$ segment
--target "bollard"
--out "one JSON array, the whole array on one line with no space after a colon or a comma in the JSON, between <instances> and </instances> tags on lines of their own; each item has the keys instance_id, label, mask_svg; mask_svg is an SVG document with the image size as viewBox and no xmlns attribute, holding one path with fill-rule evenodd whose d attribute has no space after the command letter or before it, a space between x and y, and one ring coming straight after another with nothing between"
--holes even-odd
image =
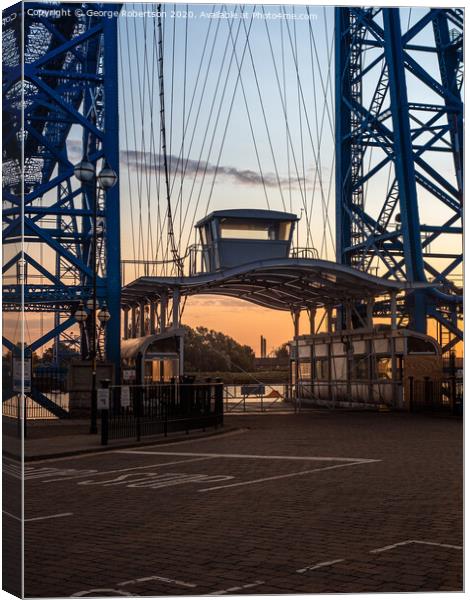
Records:
<instances>
[{"instance_id":1,"label":"bollard","mask_svg":"<svg viewBox=\"0 0 470 600\"><path fill-rule=\"evenodd\" d=\"M101 388L98 392L98 406L100 407L101 417L101 445L107 445L109 437L109 393L110 379L104 379L100 381ZM105 395L102 390L106 390L107 394L105 399Z\"/></svg>"},{"instance_id":2,"label":"bollard","mask_svg":"<svg viewBox=\"0 0 470 600\"><path fill-rule=\"evenodd\" d=\"M214 391L215 397L215 413L216 429L219 425L223 426L224 401L224 387L223 382L221 378L216 378L215 381L216 383Z\"/></svg>"},{"instance_id":3,"label":"bollard","mask_svg":"<svg viewBox=\"0 0 470 600\"><path fill-rule=\"evenodd\" d=\"M143 406L143 399L144 389L143 385L139 385L137 392L137 400L135 405L136 413L135 415L136 419L136 437L137 441L141 441L141 418Z\"/></svg>"},{"instance_id":4,"label":"bollard","mask_svg":"<svg viewBox=\"0 0 470 600\"><path fill-rule=\"evenodd\" d=\"M164 436L167 437L168 433L168 400L164 398L163 402L164 420Z\"/></svg>"},{"instance_id":5,"label":"bollard","mask_svg":"<svg viewBox=\"0 0 470 600\"><path fill-rule=\"evenodd\" d=\"M219 378L217 378L215 388L215 403L216 423L216 427L223 426L223 415L224 414L223 407L223 394L224 388L222 380Z\"/></svg>"}]
</instances>

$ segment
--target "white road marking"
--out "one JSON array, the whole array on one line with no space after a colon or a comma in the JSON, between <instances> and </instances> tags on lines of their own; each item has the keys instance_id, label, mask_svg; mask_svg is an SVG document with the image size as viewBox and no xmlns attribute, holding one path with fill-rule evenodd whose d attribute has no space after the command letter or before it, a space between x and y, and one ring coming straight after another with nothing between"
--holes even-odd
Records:
<instances>
[{"instance_id":1,"label":"white road marking","mask_svg":"<svg viewBox=\"0 0 470 600\"><path fill-rule=\"evenodd\" d=\"M355 458L339 457L323 457L301 456L269 455L234 454L212 453L188 452L166 452L156 451L134 450L116 450L115 453L126 454L162 455L185 456L194 456L220 458L260 459L265 460L283 460L306 461L338 461L354 463L378 462L378 459Z\"/></svg>"},{"instance_id":2,"label":"white road marking","mask_svg":"<svg viewBox=\"0 0 470 600\"><path fill-rule=\"evenodd\" d=\"M80 477L91 475L97 470L93 469L83 470L69 469L61 470L63 469L50 468L45 471L41 470L36 472L37 471L31 471L25 474L25 480L42 479L46 477L54 477L56 478L61 477L66 478L80 476Z\"/></svg>"},{"instance_id":3,"label":"white road marking","mask_svg":"<svg viewBox=\"0 0 470 600\"><path fill-rule=\"evenodd\" d=\"M442 547L459 550L463 550L462 546L433 542L424 541L418 540L407 540L400 542L379 548L368 551L371 553L380 553L402 546L412 544L417 544Z\"/></svg>"},{"instance_id":4,"label":"white road marking","mask_svg":"<svg viewBox=\"0 0 470 600\"><path fill-rule=\"evenodd\" d=\"M37 517L29 518L24 519L24 522L28 522L46 520L48 519L59 518L73 515L73 513L69 512L65 513L60 513L56 514ZM14 515L4 510L2 512L6 515L10 517L19 521L23 520L19 517Z\"/></svg>"},{"instance_id":5,"label":"white road marking","mask_svg":"<svg viewBox=\"0 0 470 600\"><path fill-rule=\"evenodd\" d=\"M344 561L345 559L341 558L343 559L337 559L330 561L321 562L314 565L303 568L296 571L298 573L303 573L314 570L324 567L339 563Z\"/></svg>"},{"instance_id":6,"label":"white road marking","mask_svg":"<svg viewBox=\"0 0 470 600\"><path fill-rule=\"evenodd\" d=\"M26 519L24 520L28 522L33 521L37 521L49 519L71 516L74 514L71 512L67 512L65 513L59 513L57 514L31 518Z\"/></svg>"},{"instance_id":7,"label":"white road marking","mask_svg":"<svg viewBox=\"0 0 470 600\"><path fill-rule=\"evenodd\" d=\"M207 595L212 596L228 594L229 593L247 589L255 587L263 584L266 582L258 580L250 584L240 585L242 586L236 586L223 590L221 590L207 594Z\"/></svg>"},{"instance_id":8,"label":"white road marking","mask_svg":"<svg viewBox=\"0 0 470 600\"><path fill-rule=\"evenodd\" d=\"M207 492L221 489L251 485L263 482L270 481L305 475L317 472L330 470L362 464L368 464L372 462L380 462L382 461L369 459L368 460L353 462L349 463L317 468L317 469L306 470L297 472L274 476L245 481L197 490L200 492Z\"/></svg>"},{"instance_id":9,"label":"white road marking","mask_svg":"<svg viewBox=\"0 0 470 600\"><path fill-rule=\"evenodd\" d=\"M78 482L77 485L110 487L108 486L124 486L130 488L140 488L155 489L191 483L216 483L233 479L235 477L228 475L215 475L178 473L170 472L157 473L155 472L148 472L144 473L125 473L108 480L87 480Z\"/></svg>"},{"instance_id":10,"label":"white road marking","mask_svg":"<svg viewBox=\"0 0 470 600\"><path fill-rule=\"evenodd\" d=\"M141 582L145 582L155 580L177 585L182 587L191 588L195 588L198 586L195 584L186 582L179 580L158 576L150 576L131 580L118 583L117 586L124 586L136 584Z\"/></svg>"},{"instance_id":11,"label":"white road marking","mask_svg":"<svg viewBox=\"0 0 470 600\"><path fill-rule=\"evenodd\" d=\"M61 477L52 479L44 480L44 483L47 483L61 481L74 479L78 479L89 476L98 476L112 474L116 473L120 473L142 469L146 469L167 466L184 463L198 462L199 461L209 460L213 457L200 457L190 459L166 462L142 466L137 466L120 469L117 469L105 471L101 471L93 470L93 472L85 473L80 475L76 475L68 477Z\"/></svg>"},{"instance_id":12,"label":"white road marking","mask_svg":"<svg viewBox=\"0 0 470 600\"><path fill-rule=\"evenodd\" d=\"M22 519L10 513L5 510L2 510L2 513L16 520L21 521L22 521Z\"/></svg>"},{"instance_id":13,"label":"white road marking","mask_svg":"<svg viewBox=\"0 0 470 600\"><path fill-rule=\"evenodd\" d=\"M462 546L457 546L457 545L433 542L418 540L406 540L401 542L400 542L375 549L368 551L371 553L379 553L388 551L397 547L403 546L411 544L417 544L442 547L459 550L463 550ZM345 561L346 559L342 558L340 559L336 559L331 561L321 562L311 566L306 567L296 570L297 573L303 573L321 568Z\"/></svg>"},{"instance_id":14,"label":"white road marking","mask_svg":"<svg viewBox=\"0 0 470 600\"><path fill-rule=\"evenodd\" d=\"M97 589L92 589L78 592L71 595L70 597L84 597L92 594L95 596L102 596L103 593L109 594L110 592L114 596L120 596L133 597L138 595L127 592L122 590L118 590L109 588L95 588Z\"/></svg>"},{"instance_id":15,"label":"white road marking","mask_svg":"<svg viewBox=\"0 0 470 600\"><path fill-rule=\"evenodd\" d=\"M48 477L57 477L61 476L67 477L88 475L94 473L96 469L83 469L79 470L71 468L67 469L62 469L54 467L38 467L25 465L24 470L24 480L42 479ZM14 465L4 464L4 472L18 479L23 479L23 474L21 468Z\"/></svg>"}]
</instances>

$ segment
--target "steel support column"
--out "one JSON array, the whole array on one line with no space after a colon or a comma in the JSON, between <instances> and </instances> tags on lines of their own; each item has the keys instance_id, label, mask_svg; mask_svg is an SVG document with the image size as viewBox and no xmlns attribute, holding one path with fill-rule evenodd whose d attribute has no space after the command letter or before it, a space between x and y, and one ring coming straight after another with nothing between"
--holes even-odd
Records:
<instances>
[{"instance_id":1,"label":"steel support column","mask_svg":"<svg viewBox=\"0 0 470 600\"><path fill-rule=\"evenodd\" d=\"M449 351L462 337L462 210L463 204L462 181L463 105L461 96L463 76L463 11L459 9L431 9L416 13L413 20L407 8L335 8L336 194L336 256L339 263L388 278L408 281L436 283L436 287L409 294L397 304L401 321L420 331L425 331L430 317L446 326L450 337L444 349ZM388 304L376 305L377 314L389 314ZM456 248L449 254L448 247Z\"/></svg>"}]
</instances>

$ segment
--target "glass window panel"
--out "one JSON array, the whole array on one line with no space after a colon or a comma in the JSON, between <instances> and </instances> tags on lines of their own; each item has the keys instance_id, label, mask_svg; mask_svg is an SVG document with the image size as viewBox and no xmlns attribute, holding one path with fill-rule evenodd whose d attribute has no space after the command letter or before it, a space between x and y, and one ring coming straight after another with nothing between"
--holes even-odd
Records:
<instances>
[{"instance_id":1,"label":"glass window panel","mask_svg":"<svg viewBox=\"0 0 470 600\"><path fill-rule=\"evenodd\" d=\"M392 365L390 357L377 357L376 362L377 379L383 379L392 380Z\"/></svg>"},{"instance_id":2,"label":"glass window panel","mask_svg":"<svg viewBox=\"0 0 470 600\"><path fill-rule=\"evenodd\" d=\"M289 240L292 222L254 221L250 222L246 220L237 219L223 218L220 222L220 235L222 239L250 239L257 240L274 241L278 240L285 241Z\"/></svg>"},{"instance_id":3,"label":"glass window panel","mask_svg":"<svg viewBox=\"0 0 470 600\"><path fill-rule=\"evenodd\" d=\"M317 358L315 361L315 378L321 380L327 380L328 378L328 358Z\"/></svg>"},{"instance_id":4,"label":"glass window panel","mask_svg":"<svg viewBox=\"0 0 470 600\"><path fill-rule=\"evenodd\" d=\"M368 367L368 356L357 356L353 358L352 367L352 379L361 380L366 380L369 378Z\"/></svg>"},{"instance_id":5,"label":"glass window panel","mask_svg":"<svg viewBox=\"0 0 470 600\"><path fill-rule=\"evenodd\" d=\"M300 379L305 380L311 380L311 363L309 362L300 362L299 368L300 374L299 372L300 378Z\"/></svg>"}]
</instances>

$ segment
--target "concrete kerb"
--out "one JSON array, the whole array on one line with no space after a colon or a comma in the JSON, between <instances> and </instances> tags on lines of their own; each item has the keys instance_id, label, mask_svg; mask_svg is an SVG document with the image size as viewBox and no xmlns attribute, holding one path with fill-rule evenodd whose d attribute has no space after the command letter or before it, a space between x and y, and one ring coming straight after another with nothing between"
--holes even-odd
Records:
<instances>
[{"instance_id":1,"label":"concrete kerb","mask_svg":"<svg viewBox=\"0 0 470 600\"><path fill-rule=\"evenodd\" d=\"M124 449L149 446L172 444L230 434L233 433L241 433L248 430L247 428L229 427L224 427L214 431L180 435L171 438L153 437L149 437L139 442L135 441L118 441L110 442L106 447L98 444L72 450L61 450L54 452L43 452L39 451L35 454L28 454L27 448L24 457L24 462L31 462L50 459L63 458L88 454L114 451L118 449ZM4 448L3 455L9 458L18 460L18 456L8 451ZM43 438L41 441L47 442L49 438ZM28 442L26 439L26 446ZM36 442L37 440L31 440Z\"/></svg>"}]
</instances>

